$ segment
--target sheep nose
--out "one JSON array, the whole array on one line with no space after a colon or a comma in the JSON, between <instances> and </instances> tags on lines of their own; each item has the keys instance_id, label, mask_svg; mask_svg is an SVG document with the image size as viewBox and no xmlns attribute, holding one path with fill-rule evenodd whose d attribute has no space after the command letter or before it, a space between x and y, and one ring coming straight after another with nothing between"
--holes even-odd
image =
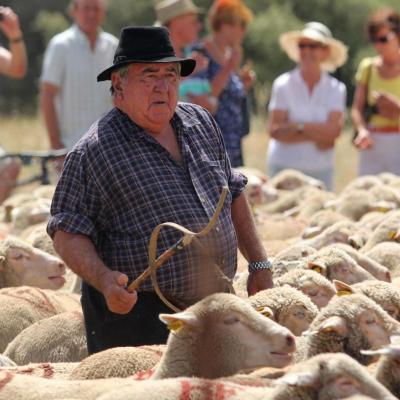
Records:
<instances>
[{"instance_id":1,"label":"sheep nose","mask_svg":"<svg viewBox=\"0 0 400 400\"><path fill-rule=\"evenodd\" d=\"M293 347L295 344L295 339L293 335L289 334L286 337L286 342L288 347Z\"/></svg>"},{"instance_id":2,"label":"sheep nose","mask_svg":"<svg viewBox=\"0 0 400 400\"><path fill-rule=\"evenodd\" d=\"M66 264L62 261L59 261L58 264L58 266L61 272L65 272L66 268Z\"/></svg>"}]
</instances>

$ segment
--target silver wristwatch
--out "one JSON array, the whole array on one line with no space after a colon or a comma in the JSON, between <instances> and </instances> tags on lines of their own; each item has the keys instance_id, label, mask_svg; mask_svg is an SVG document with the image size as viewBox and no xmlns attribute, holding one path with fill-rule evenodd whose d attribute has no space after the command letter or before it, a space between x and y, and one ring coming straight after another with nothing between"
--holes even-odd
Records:
<instances>
[{"instance_id":1,"label":"silver wristwatch","mask_svg":"<svg viewBox=\"0 0 400 400\"><path fill-rule=\"evenodd\" d=\"M248 269L249 273L251 273L260 270L272 270L272 264L270 261L266 260L267 261L258 261L250 262L248 265Z\"/></svg>"}]
</instances>

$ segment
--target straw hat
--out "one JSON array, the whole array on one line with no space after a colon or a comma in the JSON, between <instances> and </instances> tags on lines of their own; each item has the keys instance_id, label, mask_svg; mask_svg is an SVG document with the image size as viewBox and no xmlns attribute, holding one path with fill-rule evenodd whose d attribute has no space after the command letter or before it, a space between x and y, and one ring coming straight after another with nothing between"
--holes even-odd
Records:
<instances>
[{"instance_id":1,"label":"straw hat","mask_svg":"<svg viewBox=\"0 0 400 400\"><path fill-rule=\"evenodd\" d=\"M190 0L163 0L155 6L155 10L157 17L156 26L160 26L164 25L169 21L174 18L187 14L198 14L204 11L200 8L199 8Z\"/></svg>"},{"instance_id":2,"label":"straw hat","mask_svg":"<svg viewBox=\"0 0 400 400\"><path fill-rule=\"evenodd\" d=\"M282 34L279 39L280 46L287 54L289 58L296 62L299 62L299 53L298 44L300 39L304 38L316 41L330 47L329 58L322 63L321 68L327 71L332 72L345 63L347 59L347 47L341 41L334 39L330 30L324 24L317 22L308 22L301 31L292 31Z\"/></svg>"}]
</instances>

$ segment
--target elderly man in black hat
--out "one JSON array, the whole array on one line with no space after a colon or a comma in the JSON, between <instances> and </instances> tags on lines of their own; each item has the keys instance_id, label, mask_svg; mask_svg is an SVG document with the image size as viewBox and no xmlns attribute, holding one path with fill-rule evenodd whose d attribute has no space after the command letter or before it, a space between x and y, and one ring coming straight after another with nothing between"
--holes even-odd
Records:
<instances>
[{"instance_id":1,"label":"elderly man in black hat","mask_svg":"<svg viewBox=\"0 0 400 400\"><path fill-rule=\"evenodd\" d=\"M148 266L148 242L153 229L160 223L172 221L193 231L199 231L207 225L214 212L223 186L229 187L229 191L215 227L208 235L174 255L157 272L158 287L170 303L184 307L193 303L211 292L228 290L219 281L211 265L216 266L231 280L236 272L237 244L249 262L249 273L248 289L250 293L272 286L270 264L256 231L249 208L243 193L246 178L231 169L220 132L215 122L207 111L196 105L177 102L180 77L188 76L196 66L193 60L176 57L166 28L154 27L127 27L122 30L113 65L98 76L98 81L111 79L115 108L95 123L67 156L53 200L48 230L54 241L55 248L70 268L83 278L82 302L88 341L88 351L92 353L112 347L164 343L169 333L158 319L159 312L168 312L166 305L159 299L150 280L145 280L136 293L125 290L129 281L138 277ZM166 228L158 242L158 250L161 254L180 238L180 232Z\"/></svg>"}]
</instances>

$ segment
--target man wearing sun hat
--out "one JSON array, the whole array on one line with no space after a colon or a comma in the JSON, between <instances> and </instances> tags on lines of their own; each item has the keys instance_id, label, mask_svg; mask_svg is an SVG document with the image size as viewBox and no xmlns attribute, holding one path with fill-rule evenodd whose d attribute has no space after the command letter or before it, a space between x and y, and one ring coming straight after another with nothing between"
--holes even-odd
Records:
<instances>
[{"instance_id":1,"label":"man wearing sun hat","mask_svg":"<svg viewBox=\"0 0 400 400\"><path fill-rule=\"evenodd\" d=\"M210 288L202 282L217 281L207 264L217 265L230 280L236 272L237 244L250 263L249 286L250 293L272 286L270 264L255 228L250 210L243 193L247 178L231 169L220 132L215 122L203 108L189 103L177 103L179 79L189 75L196 65L192 59L177 57L170 42L167 29L162 27L127 27L122 30L113 64L97 76L98 81L111 80L115 108L96 122L67 156L53 199L48 229L58 253L83 280L82 300L89 354L113 347L165 343L168 333L158 318L159 313L170 311L157 296L151 282L147 279L139 288L138 293L129 293L125 288L128 282L138 277L148 267L148 244L152 230L161 223L171 221L197 232L206 226L213 214L223 186L227 186L229 191L215 228L204 238L174 255L157 273L158 284L163 294L170 302L183 308L210 293ZM167 228L158 241L158 254L162 253L181 238L180 232ZM220 285L212 291L226 291L226 287Z\"/></svg>"},{"instance_id":2,"label":"man wearing sun hat","mask_svg":"<svg viewBox=\"0 0 400 400\"><path fill-rule=\"evenodd\" d=\"M341 41L334 39L328 27L318 22L308 22L301 31L293 31L282 34L279 40L282 49L287 53L288 57L298 64L296 68L279 76L273 84L269 106L270 113L268 130L271 137L268 152L268 173L272 176L287 168L297 169L310 176L323 181L328 189L333 190L334 170L334 144L343 127L346 101L346 89L344 84L327 73L332 72L345 63L347 59L347 48Z\"/></svg>"}]
</instances>

